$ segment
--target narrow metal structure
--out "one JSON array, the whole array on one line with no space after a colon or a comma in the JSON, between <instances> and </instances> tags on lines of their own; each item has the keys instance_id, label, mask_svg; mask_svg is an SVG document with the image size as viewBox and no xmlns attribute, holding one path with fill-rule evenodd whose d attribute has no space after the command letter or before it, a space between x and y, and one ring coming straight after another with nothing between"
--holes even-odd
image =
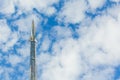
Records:
<instances>
[{"instance_id":1,"label":"narrow metal structure","mask_svg":"<svg viewBox=\"0 0 120 80\"><path fill-rule=\"evenodd\" d=\"M35 30L34 21L32 21L32 27L31 31L30 44L31 44L30 48L31 46L30 51L30 65L31 75L30 79L31 78L30 80L36 80L36 55L35 42Z\"/></svg>"}]
</instances>

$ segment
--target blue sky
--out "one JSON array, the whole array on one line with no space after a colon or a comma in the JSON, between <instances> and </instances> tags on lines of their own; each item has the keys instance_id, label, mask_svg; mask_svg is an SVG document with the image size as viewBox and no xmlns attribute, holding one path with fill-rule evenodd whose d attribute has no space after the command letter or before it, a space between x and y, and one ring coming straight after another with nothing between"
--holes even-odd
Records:
<instances>
[{"instance_id":1,"label":"blue sky","mask_svg":"<svg viewBox=\"0 0 120 80\"><path fill-rule=\"evenodd\" d=\"M30 34L31 28L31 23L33 19L35 21L36 31L36 41L37 39L36 48L36 52L37 76L38 80L120 80L120 0L33 0L0 0L0 80L30 80L30 43L29 41L31 33Z\"/></svg>"}]
</instances>

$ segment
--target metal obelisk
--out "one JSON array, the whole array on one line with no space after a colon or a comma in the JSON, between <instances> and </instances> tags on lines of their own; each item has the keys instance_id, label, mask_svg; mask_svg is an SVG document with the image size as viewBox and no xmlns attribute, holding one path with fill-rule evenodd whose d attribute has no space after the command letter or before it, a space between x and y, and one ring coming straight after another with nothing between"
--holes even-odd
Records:
<instances>
[{"instance_id":1,"label":"metal obelisk","mask_svg":"<svg viewBox=\"0 0 120 80\"><path fill-rule=\"evenodd\" d=\"M35 42L35 30L34 21L32 21L32 25L31 36L30 43L31 41L30 45L31 43L30 54L30 66L31 74L30 78L32 78L29 80L36 80L36 55Z\"/></svg>"}]
</instances>

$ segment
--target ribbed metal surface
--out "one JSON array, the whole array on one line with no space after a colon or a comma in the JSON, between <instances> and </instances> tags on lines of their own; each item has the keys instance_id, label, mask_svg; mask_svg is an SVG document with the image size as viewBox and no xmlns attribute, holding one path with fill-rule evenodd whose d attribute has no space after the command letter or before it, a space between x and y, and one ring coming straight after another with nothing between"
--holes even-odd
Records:
<instances>
[{"instance_id":1,"label":"ribbed metal surface","mask_svg":"<svg viewBox=\"0 0 120 80\"><path fill-rule=\"evenodd\" d=\"M35 41L31 41L31 47L30 58L31 70L31 80L36 80L36 62L35 49Z\"/></svg>"},{"instance_id":2,"label":"ribbed metal surface","mask_svg":"<svg viewBox=\"0 0 120 80\"><path fill-rule=\"evenodd\" d=\"M30 55L30 64L31 68L30 66L31 74L31 80L36 80L36 55L35 42L35 32L34 21L32 21L32 28L31 32L32 30L31 34L32 32L31 37L31 42Z\"/></svg>"}]
</instances>

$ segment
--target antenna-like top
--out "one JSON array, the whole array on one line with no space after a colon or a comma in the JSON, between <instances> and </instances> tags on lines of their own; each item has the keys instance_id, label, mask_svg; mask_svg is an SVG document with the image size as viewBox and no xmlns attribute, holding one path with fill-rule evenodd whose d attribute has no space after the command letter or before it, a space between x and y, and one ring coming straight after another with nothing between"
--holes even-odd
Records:
<instances>
[{"instance_id":1,"label":"antenna-like top","mask_svg":"<svg viewBox=\"0 0 120 80\"><path fill-rule=\"evenodd\" d=\"M34 20L32 20L32 25L31 36L31 41L35 41L35 31Z\"/></svg>"}]
</instances>

